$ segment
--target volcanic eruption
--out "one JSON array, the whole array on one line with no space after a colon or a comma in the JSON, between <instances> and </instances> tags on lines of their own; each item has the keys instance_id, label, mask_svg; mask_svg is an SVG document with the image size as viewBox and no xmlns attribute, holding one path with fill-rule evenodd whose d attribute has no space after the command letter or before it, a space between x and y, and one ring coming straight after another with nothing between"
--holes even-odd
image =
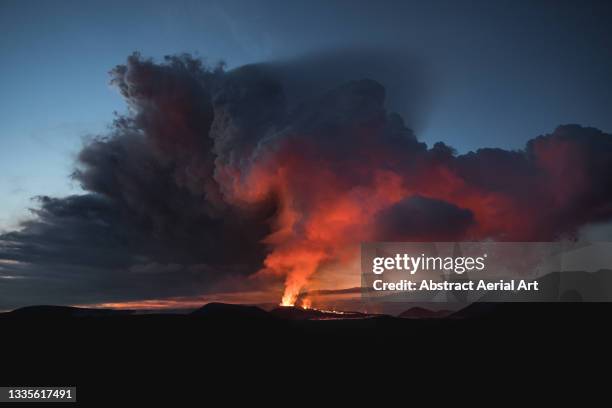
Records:
<instances>
[{"instance_id":1,"label":"volcanic eruption","mask_svg":"<svg viewBox=\"0 0 612 408\"><path fill-rule=\"evenodd\" d=\"M358 253L357 243L370 240L476 240L488 238L500 240L546 240L573 233L585 222L611 217L610 194L603 186L612 179L607 164L611 164L612 138L596 130L574 126L561 127L552 134L531 140L524 151L511 152L498 149L484 149L460 156L442 142L430 149L419 141L398 115L385 111L385 90L379 83L367 79L348 82L295 106L286 105L280 83L269 77L264 68L250 67L227 73L230 90L242 89L239 100L229 103L230 97L220 96L224 102L214 112L225 120L224 126L213 126L212 138L226 147L229 141L241 148L215 160L215 176L225 200L236 205L255 204L273 196L277 209L271 223L272 232L264 239L270 250L259 273L285 277L285 289L280 305L292 306L315 273L326 262L347 262ZM245 108L257 120L254 127L239 114Z\"/></svg>"},{"instance_id":2,"label":"volcanic eruption","mask_svg":"<svg viewBox=\"0 0 612 408\"><path fill-rule=\"evenodd\" d=\"M348 265L358 257L360 241L441 241L490 239L508 241L553 240L563 236L575 236L583 225L612 219L612 136L593 128L567 124L529 141L523 150L510 151L488 147L461 155L441 141L430 147L421 142L398 114L386 111L384 87L372 78L357 78L305 95L287 95L292 77L279 74L272 64L257 64L227 70L221 65L211 67L187 55L173 56L159 64L135 54L112 71L112 83L118 87L131 109L117 118L110 134L89 140L80 153L74 177L88 193L64 198L42 198L37 220L31 221L20 231L0 236L1 258L21 261L27 239L54 242L53 250L39 253L38 259L59 259L61 251L74 251L71 263L86 253L118 270L158 270L198 281L215 282L222 277L251 274L250 282L285 282L280 305L293 306L327 265ZM97 237L96 249L74 252L86 241L54 241L59 231L69 240L73 231L95 231L86 237ZM311 308L313 299L304 299L300 305Z\"/></svg>"}]
</instances>

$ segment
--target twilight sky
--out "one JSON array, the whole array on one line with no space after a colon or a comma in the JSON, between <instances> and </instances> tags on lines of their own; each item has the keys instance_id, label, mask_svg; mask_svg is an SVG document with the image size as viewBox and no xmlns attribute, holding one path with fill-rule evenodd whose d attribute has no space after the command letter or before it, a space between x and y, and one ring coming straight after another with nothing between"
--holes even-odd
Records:
<instances>
[{"instance_id":1,"label":"twilight sky","mask_svg":"<svg viewBox=\"0 0 612 408\"><path fill-rule=\"evenodd\" d=\"M612 8L608 2L489 1L190 1L161 2L0 1L1 48L0 85L0 310L31 304L123 305L128 301L171 305L232 297L240 301L295 301L305 292L358 286L358 242L371 240L458 240L545 241L579 236L587 228L591 237L610 237L612 214L612 93ZM221 59L227 64L224 70L214 64Z\"/></svg>"},{"instance_id":2,"label":"twilight sky","mask_svg":"<svg viewBox=\"0 0 612 408\"><path fill-rule=\"evenodd\" d=\"M421 139L429 144L442 139L462 152L485 146L520 148L525 141L564 123L579 123L612 132L612 95L609 91L612 72L612 12L608 1L373 1L143 1L1 1L0 8L2 63L0 67L0 197L0 230L8 230L32 205L30 197L41 194L60 195L79 190L68 178L83 136L101 132L113 118L113 111L125 112L125 104L116 91L108 85L108 71L136 50L152 58L186 51L212 60L224 59L230 68L247 63L338 49L386 49L417 62L429 92L417 120L412 124ZM393 108L401 113L405 108L400 94ZM400 64L393 72L396 81L403 69Z\"/></svg>"}]
</instances>

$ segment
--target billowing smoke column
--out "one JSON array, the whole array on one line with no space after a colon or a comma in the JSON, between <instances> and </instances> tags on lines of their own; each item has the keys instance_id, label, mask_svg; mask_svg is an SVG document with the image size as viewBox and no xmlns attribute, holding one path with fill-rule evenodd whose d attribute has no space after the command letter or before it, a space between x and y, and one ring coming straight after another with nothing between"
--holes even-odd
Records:
<instances>
[{"instance_id":1,"label":"billowing smoke column","mask_svg":"<svg viewBox=\"0 0 612 408\"><path fill-rule=\"evenodd\" d=\"M460 156L442 142L429 148L418 140L399 115L385 111L385 88L370 78L348 81L302 98L286 95L288 77L280 79L271 65L250 65L226 72L221 66L210 68L187 56L171 57L161 65L134 55L112 72L113 79L131 107L128 115L117 119L112 135L92 141L81 151L79 169L74 175L87 190L112 202L118 217L140 241L139 251L150 245L145 236L166 239L162 251L149 250L153 257L179 258L219 265L229 262L229 251L260 276L277 276L285 280L284 305L292 305L324 263L350 261L359 242L370 240L550 240L574 235L585 224L609 220L612 216L612 136L591 128L568 125L530 141L522 151L483 149Z\"/></svg>"},{"instance_id":2,"label":"billowing smoke column","mask_svg":"<svg viewBox=\"0 0 612 408\"><path fill-rule=\"evenodd\" d=\"M265 240L271 249L265 259L263 272L286 276L286 289L281 303L288 305L294 304L300 291L323 262L350 257L355 243L368 240L449 240L453 239L546 240L573 233L583 224L609 218L612 213L612 171L612 137L596 130L572 126L561 127L552 134L531 140L524 151L510 152L498 149L487 149L457 157L451 148L439 142L431 150L418 141L399 116L384 111L385 89L373 80L361 80L344 83L291 109L285 102L281 85L262 68L246 67L227 74L214 101L215 117L211 133L215 146L215 176L225 201L237 206L257 203L273 196L279 208L271 222L272 232Z\"/></svg>"}]
</instances>

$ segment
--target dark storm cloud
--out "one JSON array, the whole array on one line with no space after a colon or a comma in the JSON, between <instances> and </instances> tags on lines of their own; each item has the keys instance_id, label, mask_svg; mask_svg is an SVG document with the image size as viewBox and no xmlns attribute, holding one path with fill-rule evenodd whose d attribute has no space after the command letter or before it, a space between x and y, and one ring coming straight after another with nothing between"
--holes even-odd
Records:
<instances>
[{"instance_id":1,"label":"dark storm cloud","mask_svg":"<svg viewBox=\"0 0 612 408\"><path fill-rule=\"evenodd\" d=\"M431 148L420 142L401 116L388 111L385 102L389 97L383 85L360 74L377 70L348 57L345 65L330 57L246 66L225 72L222 66L210 67L188 56L168 57L161 65L134 55L112 71L112 80L129 104L129 114L118 117L109 134L88 141L80 152L74 177L88 193L64 198L41 197L33 219L23 223L20 230L0 235L0 309L34 303L88 303L196 294L223 289L224 278L251 275L264 266L290 270L294 252L305 247L315 266L334 254L332 247L366 239L395 240L487 239L514 240L555 239L564 235L574 235L582 225L612 219L612 135L574 125L560 127L551 134L532 139L522 151L485 149L458 156L452 148L440 142ZM384 60L369 59L383 72ZM424 93L415 88L415 101Z\"/></svg>"},{"instance_id":2,"label":"dark storm cloud","mask_svg":"<svg viewBox=\"0 0 612 408\"><path fill-rule=\"evenodd\" d=\"M272 74L282 85L289 104L298 103L305 100L315 99L325 92L349 81L367 78L376 79L385 89L385 105L391 111L399 113L412 130L418 131L425 125L436 89L435 84L429 73L431 71L422 59L416 57L411 52L399 53L393 49L360 47L329 50L322 52L315 52L288 60L276 61L260 64L259 68Z\"/></svg>"},{"instance_id":3,"label":"dark storm cloud","mask_svg":"<svg viewBox=\"0 0 612 408\"><path fill-rule=\"evenodd\" d=\"M211 149L213 142L207 135L213 120L212 94L215 84L222 73L222 64L210 69L197 60L185 55L166 58L165 64L156 64L149 60L143 60L139 55L135 54L128 58L128 64L118 66L111 72L112 78L111 83L117 86L134 114L121 118L117 124L117 132L124 134L138 133L144 136L148 145L160 163L172 169L176 184L195 193L205 193L212 198L215 194L215 187L210 178L213 168L213 158Z\"/></svg>"},{"instance_id":4,"label":"dark storm cloud","mask_svg":"<svg viewBox=\"0 0 612 408\"><path fill-rule=\"evenodd\" d=\"M84 189L109 197L137 231L145 231L148 237L159 240L160 247L169 248L170 254L159 248L154 249L160 256L175 257L178 253L181 260L228 263L234 255L234 250L242 254L242 259L254 263L263 250L258 243L267 232L264 221L272 209L268 203L238 212L221 201L218 187L213 178L214 161L213 140L208 136L213 120L212 94L222 74L221 67L210 70L199 61L186 56L168 57L165 64L157 64L134 55L128 59L128 64L114 69L112 82L118 86L130 106L132 115L116 120L113 134L106 138L94 140L85 146L79 156L79 166L74 175ZM244 238L237 243L234 238L239 234Z\"/></svg>"},{"instance_id":5,"label":"dark storm cloud","mask_svg":"<svg viewBox=\"0 0 612 408\"><path fill-rule=\"evenodd\" d=\"M612 170L612 136L597 129L575 125L560 126L553 132L530 140L522 151L507 151L500 149L483 149L459 156L451 162L451 170L474 188L512 200L512 205L517 215L507 215L516 222L514 237L523 240L550 240L565 235L571 237L585 224L608 220L612 214ZM504 213L500 212L499 216L503 217Z\"/></svg>"},{"instance_id":6,"label":"dark storm cloud","mask_svg":"<svg viewBox=\"0 0 612 408\"><path fill-rule=\"evenodd\" d=\"M96 195L83 195L60 198L38 197L40 205L34 212L37 218L23 223L21 231L7 233L2 236L3 244L0 248L0 259L9 259L20 262L41 262L49 265L60 264L84 265L88 263L108 267L118 267L129 263L129 232L121 222L118 211L109 199Z\"/></svg>"},{"instance_id":7,"label":"dark storm cloud","mask_svg":"<svg viewBox=\"0 0 612 408\"><path fill-rule=\"evenodd\" d=\"M472 212L441 200L430 199L419 196L411 196L378 213L376 222L379 226L378 239L382 241L399 241L409 239L416 241L430 239L441 241L452 241L465 235L467 228L475 222Z\"/></svg>"},{"instance_id":8,"label":"dark storm cloud","mask_svg":"<svg viewBox=\"0 0 612 408\"><path fill-rule=\"evenodd\" d=\"M133 218L134 213L130 212L119 203L99 194L87 194L62 198L38 197L39 207L34 211L37 218L22 224L22 230L5 234L0 237L0 310L36 303L89 304L99 302L120 301L184 295L199 295L211 289L221 278L244 275L253 271L248 263L256 263L258 259L250 260L246 249L237 260L233 258L232 247L241 251L244 246L233 240L231 248L221 235L215 241L212 237L220 227L211 226L208 232L194 233L192 237L187 230L180 235L164 232ZM200 220L199 228L205 227ZM227 287L219 287L223 292Z\"/></svg>"},{"instance_id":9,"label":"dark storm cloud","mask_svg":"<svg viewBox=\"0 0 612 408\"><path fill-rule=\"evenodd\" d=\"M208 69L198 61L185 56L168 58L165 64L156 64L133 55L128 62L112 71L112 81L120 90L129 105L130 113L117 119L110 134L88 141L78 156L77 168L73 176L89 194L60 198L41 197L33 219L22 224L22 229L0 236L0 257L3 261L0 290L5 307L41 302L70 303L142 298L204 292L217 281L228 276L251 274L261 262L265 249L261 241L269 230L265 221L274 212L273 203L266 202L238 211L222 202L212 176L213 166L212 140L207 136L213 118L211 93L221 68Z\"/></svg>"}]
</instances>

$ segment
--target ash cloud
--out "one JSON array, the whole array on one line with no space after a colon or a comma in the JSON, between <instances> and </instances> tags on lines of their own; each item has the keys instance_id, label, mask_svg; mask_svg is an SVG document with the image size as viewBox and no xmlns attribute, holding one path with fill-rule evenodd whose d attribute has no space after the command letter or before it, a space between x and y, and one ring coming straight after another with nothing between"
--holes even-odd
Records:
<instances>
[{"instance_id":1,"label":"ash cloud","mask_svg":"<svg viewBox=\"0 0 612 408\"><path fill-rule=\"evenodd\" d=\"M381 241L400 241L409 239L416 242L424 240L449 241L459 239L466 234L467 229L475 223L473 213L469 210L460 208L445 201L427 198L416 195L402 200L386 209L380 211L375 222L379 226L377 239Z\"/></svg>"},{"instance_id":2,"label":"ash cloud","mask_svg":"<svg viewBox=\"0 0 612 408\"><path fill-rule=\"evenodd\" d=\"M288 301L306 289L323 263L345 259L347 249L364 240L440 240L444 239L549 240L575 236L582 226L612 219L612 136L595 129L568 124L528 142L523 150L483 149L460 156L442 142L429 147L422 143L400 115L387 110L388 91L376 80L353 76L369 67L346 69L338 62L316 65L307 61L328 61L324 59L250 65L227 71L220 65L211 67L186 55L168 57L162 64L134 55L111 72L112 80L125 99L130 111L116 119L111 131L84 144L73 176L87 193L61 198L39 197L33 219L22 224L21 229L0 236L0 309L39 303L76 304L194 295L215 291L248 289L284 279ZM415 90L415 101L422 97L422 90Z\"/></svg>"}]
</instances>

